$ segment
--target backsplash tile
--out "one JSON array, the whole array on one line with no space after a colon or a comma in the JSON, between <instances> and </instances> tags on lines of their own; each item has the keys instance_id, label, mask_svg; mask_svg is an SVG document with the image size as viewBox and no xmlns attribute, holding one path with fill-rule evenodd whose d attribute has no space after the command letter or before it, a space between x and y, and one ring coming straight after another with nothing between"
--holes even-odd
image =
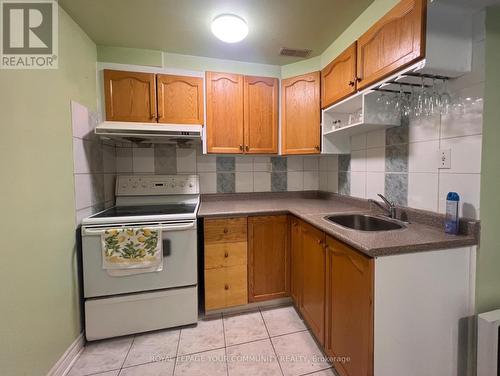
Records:
<instances>
[{"instance_id":1,"label":"backsplash tile","mask_svg":"<svg viewBox=\"0 0 500 376\"><path fill-rule=\"evenodd\" d=\"M409 119L403 117L401 120L401 125L396 127L388 128L386 131L386 146L393 145L404 144L409 142Z\"/></svg>"},{"instance_id":2,"label":"backsplash tile","mask_svg":"<svg viewBox=\"0 0 500 376\"><path fill-rule=\"evenodd\" d=\"M125 162L122 158L117 162L115 146L110 145L96 137L93 131L97 123L97 115L78 103L72 101L71 106L73 141L74 181L75 195L75 222L76 226L80 225L82 219L108 207L114 203L115 176L117 168L132 171L132 151L130 147L127 152L129 156Z\"/></svg>"},{"instance_id":3,"label":"backsplash tile","mask_svg":"<svg viewBox=\"0 0 500 376\"><path fill-rule=\"evenodd\" d=\"M155 174L177 174L177 149L175 145L162 144L154 145L154 170Z\"/></svg>"},{"instance_id":4,"label":"backsplash tile","mask_svg":"<svg viewBox=\"0 0 500 376\"><path fill-rule=\"evenodd\" d=\"M287 158L283 157L272 157L270 158L272 167L272 172L282 172L287 171Z\"/></svg>"},{"instance_id":5,"label":"backsplash tile","mask_svg":"<svg viewBox=\"0 0 500 376\"><path fill-rule=\"evenodd\" d=\"M287 173L285 172L280 171L276 172L274 170L271 174L271 191L274 192L282 192L287 191Z\"/></svg>"},{"instance_id":6,"label":"backsplash tile","mask_svg":"<svg viewBox=\"0 0 500 376\"><path fill-rule=\"evenodd\" d=\"M350 182L350 172L340 171L338 173L338 193L341 194L346 195L350 195L351 191Z\"/></svg>"},{"instance_id":7,"label":"backsplash tile","mask_svg":"<svg viewBox=\"0 0 500 376\"><path fill-rule=\"evenodd\" d=\"M235 170L235 157L231 156L217 156L216 159L216 171L219 172L234 172Z\"/></svg>"},{"instance_id":8,"label":"backsplash tile","mask_svg":"<svg viewBox=\"0 0 500 376\"><path fill-rule=\"evenodd\" d=\"M235 173L233 172L217 172L217 193L234 193L236 185L235 184ZM234 163L234 158L233 161Z\"/></svg>"},{"instance_id":9,"label":"backsplash tile","mask_svg":"<svg viewBox=\"0 0 500 376\"><path fill-rule=\"evenodd\" d=\"M408 172L408 144L399 144L397 145L387 146L386 151L385 168L386 172Z\"/></svg>"},{"instance_id":10,"label":"backsplash tile","mask_svg":"<svg viewBox=\"0 0 500 376\"><path fill-rule=\"evenodd\" d=\"M389 201L393 202L398 205L403 206L407 206L408 198L408 174L400 173L385 173L385 191L384 195Z\"/></svg>"},{"instance_id":11,"label":"backsplash tile","mask_svg":"<svg viewBox=\"0 0 500 376\"><path fill-rule=\"evenodd\" d=\"M338 171L344 171L342 172L350 171L351 167L351 155L349 154L342 154L338 156Z\"/></svg>"}]
</instances>

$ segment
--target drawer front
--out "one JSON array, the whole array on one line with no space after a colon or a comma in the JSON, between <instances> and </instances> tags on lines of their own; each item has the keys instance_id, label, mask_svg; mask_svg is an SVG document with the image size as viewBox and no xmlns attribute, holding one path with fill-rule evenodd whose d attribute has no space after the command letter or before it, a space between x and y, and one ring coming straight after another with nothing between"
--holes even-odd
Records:
<instances>
[{"instance_id":1,"label":"drawer front","mask_svg":"<svg viewBox=\"0 0 500 376\"><path fill-rule=\"evenodd\" d=\"M247 265L247 242L237 242L235 243L219 243L207 244L205 247L205 269L209 269L241 265Z\"/></svg>"},{"instance_id":2,"label":"drawer front","mask_svg":"<svg viewBox=\"0 0 500 376\"><path fill-rule=\"evenodd\" d=\"M240 218L208 219L206 219L204 227L205 233L205 243L243 242L247 241L247 217L242 217Z\"/></svg>"},{"instance_id":3,"label":"drawer front","mask_svg":"<svg viewBox=\"0 0 500 376\"><path fill-rule=\"evenodd\" d=\"M239 305L243 305L248 303L247 284L247 268L245 264L236 266L205 270L205 309L210 310Z\"/></svg>"},{"instance_id":4,"label":"drawer front","mask_svg":"<svg viewBox=\"0 0 500 376\"><path fill-rule=\"evenodd\" d=\"M236 266L225 268L228 282L228 288L226 291L226 307L248 304L247 270L247 265L240 265Z\"/></svg>"}]
</instances>

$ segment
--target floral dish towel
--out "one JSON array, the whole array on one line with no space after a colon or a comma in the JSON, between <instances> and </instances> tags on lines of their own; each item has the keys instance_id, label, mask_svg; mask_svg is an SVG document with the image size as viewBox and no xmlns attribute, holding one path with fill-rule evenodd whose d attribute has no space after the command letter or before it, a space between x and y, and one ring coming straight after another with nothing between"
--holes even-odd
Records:
<instances>
[{"instance_id":1,"label":"floral dish towel","mask_svg":"<svg viewBox=\"0 0 500 376\"><path fill-rule=\"evenodd\" d=\"M136 228L118 228L105 230L101 237L103 265L103 269L112 270L135 269L146 269L141 272L156 271L163 266L163 256L161 236L161 230L150 228Z\"/></svg>"}]
</instances>

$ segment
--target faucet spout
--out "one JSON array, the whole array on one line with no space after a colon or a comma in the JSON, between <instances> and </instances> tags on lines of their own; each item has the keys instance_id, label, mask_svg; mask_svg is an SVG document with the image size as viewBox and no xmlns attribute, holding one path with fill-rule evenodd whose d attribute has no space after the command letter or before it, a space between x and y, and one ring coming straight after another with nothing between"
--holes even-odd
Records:
<instances>
[{"instance_id":1,"label":"faucet spout","mask_svg":"<svg viewBox=\"0 0 500 376\"><path fill-rule=\"evenodd\" d=\"M387 213L387 214L390 218L395 219L396 217L396 207L394 203L389 201L388 199L381 194L377 195L383 200L384 204L381 203L375 200L371 199L368 200L369 202L374 204L380 208Z\"/></svg>"}]
</instances>

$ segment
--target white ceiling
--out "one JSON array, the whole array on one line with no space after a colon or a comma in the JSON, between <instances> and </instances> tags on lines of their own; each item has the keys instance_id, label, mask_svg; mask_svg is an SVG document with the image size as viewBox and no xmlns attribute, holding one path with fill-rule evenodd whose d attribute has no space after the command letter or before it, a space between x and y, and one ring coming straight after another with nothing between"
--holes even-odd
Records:
<instances>
[{"instance_id":1,"label":"white ceiling","mask_svg":"<svg viewBox=\"0 0 500 376\"><path fill-rule=\"evenodd\" d=\"M59 0L60 4L98 45L151 49L184 54L280 65L291 63L301 59L279 56L280 47L312 49L311 57L321 54L366 8L374 0L140 0ZM236 44L228 45L215 38L210 31L210 22L217 15L222 13L234 13L244 18L249 24L249 36L244 40Z\"/></svg>"}]
</instances>

